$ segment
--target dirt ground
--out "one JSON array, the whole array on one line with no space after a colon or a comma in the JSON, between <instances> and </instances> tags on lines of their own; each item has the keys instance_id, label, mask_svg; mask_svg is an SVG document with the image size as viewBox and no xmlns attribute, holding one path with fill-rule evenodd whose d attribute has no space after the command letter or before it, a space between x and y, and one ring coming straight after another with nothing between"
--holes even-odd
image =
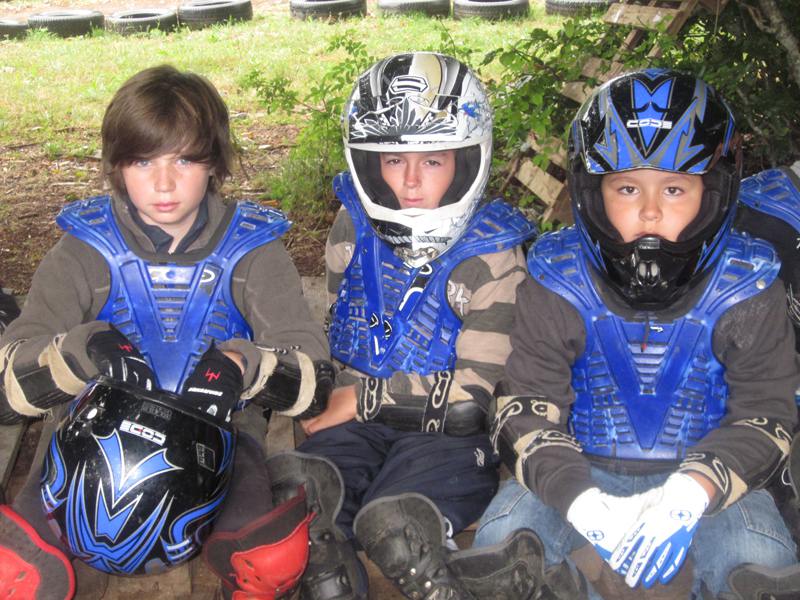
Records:
<instances>
[{"instance_id":1,"label":"dirt ground","mask_svg":"<svg viewBox=\"0 0 800 600\"><path fill-rule=\"evenodd\" d=\"M75 159L55 159L48 157L41 144L23 144L7 147L0 146L0 196L6 209L0 232L0 282L16 294L26 293L34 271L44 254L61 236L54 219L66 199L81 199L104 193L99 172L99 158ZM251 150L243 152L232 179L226 184L223 191L228 198L258 198L264 191L253 182L258 174L277 167L289 148L286 141L293 139L297 132L291 127L266 127L237 132L237 136L246 139ZM319 216L305 216L291 215L296 224L284 239L301 275L321 275L324 268L324 243L333 215L324 214ZM79 139L83 134L88 139L94 132L73 132Z\"/></svg>"}]
</instances>

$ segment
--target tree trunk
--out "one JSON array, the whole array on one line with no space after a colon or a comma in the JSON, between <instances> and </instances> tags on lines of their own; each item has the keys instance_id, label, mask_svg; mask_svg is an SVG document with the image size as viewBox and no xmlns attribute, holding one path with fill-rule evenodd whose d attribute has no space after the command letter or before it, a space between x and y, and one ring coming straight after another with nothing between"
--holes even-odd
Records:
<instances>
[{"instance_id":1,"label":"tree trunk","mask_svg":"<svg viewBox=\"0 0 800 600\"><path fill-rule=\"evenodd\" d=\"M766 23L754 13L751 7L744 5L750 11L757 26L761 29L773 34L786 51L789 70L798 88L800 88L800 46L797 38L789 28L783 15L775 0L756 0L761 13L766 19L768 23Z\"/></svg>"}]
</instances>

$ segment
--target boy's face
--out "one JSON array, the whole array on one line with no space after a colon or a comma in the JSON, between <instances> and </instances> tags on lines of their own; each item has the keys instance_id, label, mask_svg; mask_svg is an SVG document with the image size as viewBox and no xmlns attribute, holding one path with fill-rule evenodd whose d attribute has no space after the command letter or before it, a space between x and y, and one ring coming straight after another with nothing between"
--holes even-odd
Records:
<instances>
[{"instance_id":1,"label":"boy's face","mask_svg":"<svg viewBox=\"0 0 800 600\"><path fill-rule=\"evenodd\" d=\"M602 177L601 188L605 210L610 222L618 231L626 243L645 236L656 236L674 242L687 225L694 220L700 209L703 191L702 176L648 169L637 169L629 171L607 174Z\"/></svg>"},{"instance_id":2,"label":"boy's face","mask_svg":"<svg viewBox=\"0 0 800 600\"><path fill-rule=\"evenodd\" d=\"M129 197L145 223L159 227L172 236L176 245L191 228L209 183L210 169L206 164L189 161L178 154L162 154L149 159L141 159L121 168L122 175Z\"/></svg>"},{"instance_id":3,"label":"boy's face","mask_svg":"<svg viewBox=\"0 0 800 600\"><path fill-rule=\"evenodd\" d=\"M438 207L443 197L453 180L455 173L455 150L432 152L380 152L381 176L396 196L402 209L413 208L434 209Z\"/></svg>"}]
</instances>

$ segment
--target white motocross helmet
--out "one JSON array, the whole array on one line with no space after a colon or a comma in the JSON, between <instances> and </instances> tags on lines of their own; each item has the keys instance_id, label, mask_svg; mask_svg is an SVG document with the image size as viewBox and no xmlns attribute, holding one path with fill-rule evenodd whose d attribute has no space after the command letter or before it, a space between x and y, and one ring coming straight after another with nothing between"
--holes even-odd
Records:
<instances>
[{"instance_id":1,"label":"white motocross helmet","mask_svg":"<svg viewBox=\"0 0 800 600\"><path fill-rule=\"evenodd\" d=\"M415 52L394 55L379 61L360 76L346 105L343 116L343 134L346 158L363 208L377 234L395 248L395 254L412 267L422 266L445 252L462 234L481 199L490 174L492 142L492 113L483 86L469 68L452 57L430 52ZM453 181L436 209L409 208L401 209L398 200L381 176L379 152L434 152L443 150L456 150L456 173Z\"/></svg>"}]
</instances>

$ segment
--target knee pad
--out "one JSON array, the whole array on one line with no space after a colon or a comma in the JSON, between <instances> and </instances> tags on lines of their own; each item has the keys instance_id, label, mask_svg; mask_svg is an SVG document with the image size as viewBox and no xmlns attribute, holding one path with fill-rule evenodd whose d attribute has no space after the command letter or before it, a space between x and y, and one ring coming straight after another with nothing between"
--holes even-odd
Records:
<instances>
[{"instance_id":1,"label":"knee pad","mask_svg":"<svg viewBox=\"0 0 800 600\"><path fill-rule=\"evenodd\" d=\"M72 566L62 551L46 543L26 521L7 506L0 504L0 598L15 597L36 600L41 598L70 600L75 593L75 580Z\"/></svg>"},{"instance_id":2,"label":"knee pad","mask_svg":"<svg viewBox=\"0 0 800 600\"><path fill-rule=\"evenodd\" d=\"M261 600L271 600L282 597L295 589L307 565L309 550L309 526L312 516L306 509L305 493L301 488L296 496L277 507L267 514L237 531L229 532L214 532L208 539L203 549L204 557L211 569L219 578L234 598L257 598Z\"/></svg>"}]
</instances>

